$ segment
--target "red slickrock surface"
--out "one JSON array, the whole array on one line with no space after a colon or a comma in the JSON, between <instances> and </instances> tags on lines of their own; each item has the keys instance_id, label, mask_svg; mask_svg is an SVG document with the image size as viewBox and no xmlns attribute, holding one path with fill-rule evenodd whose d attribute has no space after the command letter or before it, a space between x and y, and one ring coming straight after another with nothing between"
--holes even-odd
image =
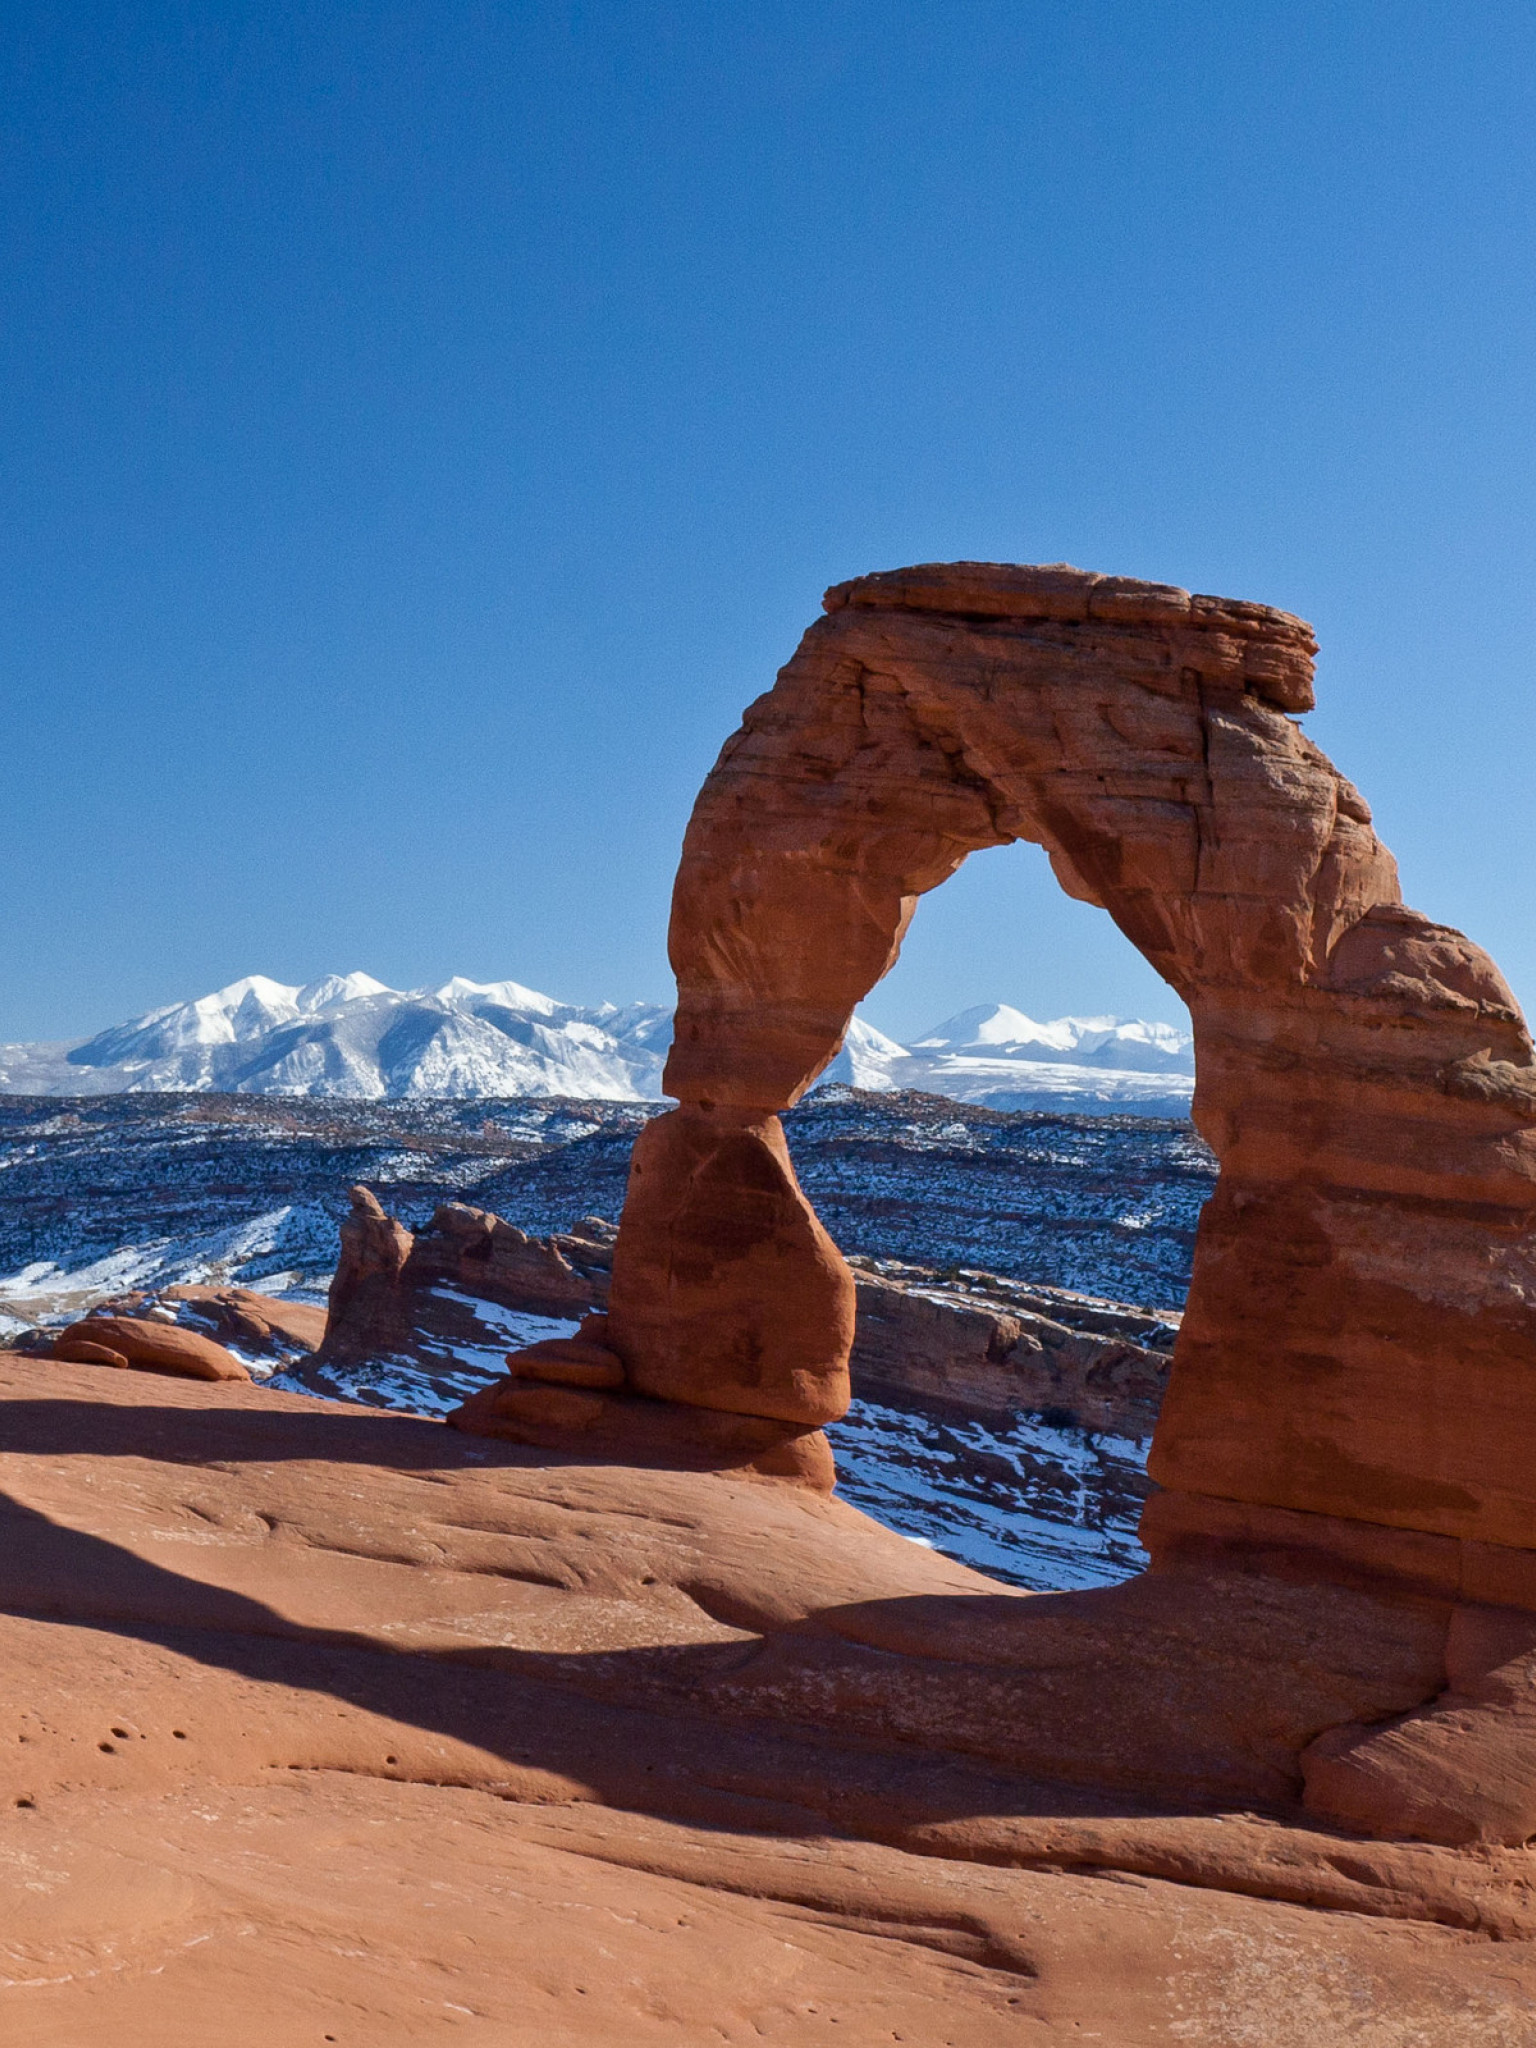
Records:
<instances>
[{"instance_id":1,"label":"red slickrock surface","mask_svg":"<svg viewBox=\"0 0 1536 2048\"><path fill-rule=\"evenodd\" d=\"M538 2048L909 2042L969 2048L1097 2039L1116 2048L1520 2047L1536 2036L1536 1858L1526 1848L1363 1840L1298 1805L1306 1749L1321 1729L1409 1714L1445 1680L1486 1687L1525 1653L1518 1622L1464 1631L1440 1600L1254 1572L1181 1568L1102 1595L1019 1595L899 1538L837 1501L767 1480L583 1462L340 1403L0 1355L0 2038L18 2048L269 2048L290 2042L392 2048L438 2039Z\"/></svg>"}]
</instances>

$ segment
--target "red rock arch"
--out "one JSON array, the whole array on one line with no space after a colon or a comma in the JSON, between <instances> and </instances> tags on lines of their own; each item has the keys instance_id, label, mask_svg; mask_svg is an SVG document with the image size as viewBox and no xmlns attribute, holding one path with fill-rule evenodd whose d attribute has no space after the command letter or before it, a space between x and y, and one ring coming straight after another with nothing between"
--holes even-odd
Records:
<instances>
[{"instance_id":1,"label":"red rock arch","mask_svg":"<svg viewBox=\"0 0 1536 2048\"><path fill-rule=\"evenodd\" d=\"M1365 803L1294 722L1311 704L1312 632L1284 612L1070 569L958 564L900 570L836 587L772 690L749 709L699 794L677 875L670 944L680 997L667 1085L682 1107L650 1125L638 1146L615 1259L610 1331L636 1389L666 1399L810 1427L843 1412L853 1300L850 1276L796 1185L777 1120L836 1055L853 1008L894 961L915 902L976 849L1020 838L1044 844L1067 892L1102 906L1190 1006L1197 1040L1195 1119L1223 1168L1199 1231L1192 1294L1152 1459L1161 1494L1146 1525L1155 1556L1209 1544L1314 1548L1475 1597L1536 1606L1536 1079L1524 1019L1491 960L1463 937L1406 909Z\"/></svg>"}]
</instances>

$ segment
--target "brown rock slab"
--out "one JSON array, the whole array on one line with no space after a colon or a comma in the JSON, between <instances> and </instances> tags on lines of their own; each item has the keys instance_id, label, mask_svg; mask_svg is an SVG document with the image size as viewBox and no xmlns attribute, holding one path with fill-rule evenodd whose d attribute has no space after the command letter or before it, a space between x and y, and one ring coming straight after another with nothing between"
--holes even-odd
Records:
<instances>
[{"instance_id":1,"label":"brown rock slab","mask_svg":"<svg viewBox=\"0 0 1536 2048\"><path fill-rule=\"evenodd\" d=\"M1070 1417L1079 1427L1135 1437L1151 1435L1172 1364L1167 1351L1136 1340L1151 1333L1166 1341L1168 1327L1152 1315L1103 1303L1071 1305L1062 1290L1054 1300L993 1276L971 1275L971 1282L988 1281L990 1293L911 1268L899 1276L855 1268L857 1322L849 1369L853 1389L867 1396L915 1400L999 1419L1044 1409Z\"/></svg>"},{"instance_id":2,"label":"brown rock slab","mask_svg":"<svg viewBox=\"0 0 1536 2048\"><path fill-rule=\"evenodd\" d=\"M462 1203L447 1203L437 1208L427 1229L416 1233L401 1281L416 1292L445 1281L476 1296L553 1317L577 1316L605 1297L612 1235L596 1242L582 1234L582 1228L540 1239L490 1212ZM598 1227L598 1219L585 1219L590 1227Z\"/></svg>"},{"instance_id":3,"label":"brown rock slab","mask_svg":"<svg viewBox=\"0 0 1536 2048\"><path fill-rule=\"evenodd\" d=\"M186 1305L194 1317L207 1322L216 1338L258 1351L295 1348L314 1353L321 1348L325 1335L328 1311L320 1306L269 1296L251 1289L180 1285L165 1289L161 1299Z\"/></svg>"},{"instance_id":4,"label":"brown rock slab","mask_svg":"<svg viewBox=\"0 0 1536 2048\"><path fill-rule=\"evenodd\" d=\"M128 1369L129 1359L122 1351L74 1334L79 1326L53 1339L52 1355L66 1362L99 1365L117 1369Z\"/></svg>"},{"instance_id":5,"label":"brown rock slab","mask_svg":"<svg viewBox=\"0 0 1536 2048\"><path fill-rule=\"evenodd\" d=\"M605 1345L579 1336L574 1339L549 1339L508 1353L507 1361L512 1378L580 1388L615 1389L624 1385L625 1373L621 1358Z\"/></svg>"},{"instance_id":6,"label":"brown rock slab","mask_svg":"<svg viewBox=\"0 0 1536 2048\"><path fill-rule=\"evenodd\" d=\"M518 1425L528 1425L536 1430L548 1427L557 1432L584 1432L598 1425L608 1413L609 1405L601 1395L556 1385L524 1384L516 1380L511 1385L498 1389L492 1414L495 1420L506 1424L514 1431Z\"/></svg>"},{"instance_id":7,"label":"brown rock slab","mask_svg":"<svg viewBox=\"0 0 1536 2048\"><path fill-rule=\"evenodd\" d=\"M194 1331L164 1321L109 1315L90 1317L60 1333L54 1340L55 1357L78 1356L82 1347L111 1354L109 1358L97 1358L94 1363L124 1363L133 1369L208 1381L249 1381L248 1369L224 1347Z\"/></svg>"}]
</instances>

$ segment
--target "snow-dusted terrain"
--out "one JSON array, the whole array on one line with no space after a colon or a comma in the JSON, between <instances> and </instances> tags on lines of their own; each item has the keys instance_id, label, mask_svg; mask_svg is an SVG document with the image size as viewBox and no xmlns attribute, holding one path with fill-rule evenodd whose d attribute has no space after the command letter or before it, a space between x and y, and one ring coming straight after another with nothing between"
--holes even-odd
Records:
<instances>
[{"instance_id":1,"label":"snow-dusted terrain","mask_svg":"<svg viewBox=\"0 0 1536 2048\"><path fill-rule=\"evenodd\" d=\"M630 1147L655 1106L625 1101L280 1099L190 1091L169 1097L105 1093L73 1104L0 1097L0 1344L75 1318L106 1298L183 1283L245 1286L322 1302L351 1183L368 1182L396 1214L419 1226L442 1199L469 1200L541 1234L620 1210ZM798 1176L846 1251L949 1268L982 1268L1028 1281L1163 1308L1183 1302L1197 1220L1216 1167L1187 1124L1127 1118L1011 1114L919 1094L822 1089L785 1119ZM833 1432L845 1495L914 1539L1031 1587L1086 1585L1120 1577L1135 1568L1144 1445L1022 1416L1005 1426L859 1400ZM382 1357L322 1381L295 1360L275 1381L430 1414L500 1371L506 1346L567 1328L482 1303L480 1340L459 1345L430 1372Z\"/></svg>"},{"instance_id":2,"label":"snow-dusted terrain","mask_svg":"<svg viewBox=\"0 0 1536 2048\"><path fill-rule=\"evenodd\" d=\"M455 977L436 990L394 991L366 974L354 973L295 987L254 975L207 996L150 1012L81 1042L0 1046L0 1094L67 1096L185 1091L365 1099L552 1097L617 1101L658 1101L671 1030L671 1010L656 1004L572 1006L511 981L479 983ZM1186 1116L1194 1084L1190 1036L1166 1024L1106 1017L1062 1018L1040 1024L1007 1004L968 1008L904 1047L859 1017L823 1081L883 1092L914 1089L1001 1109Z\"/></svg>"}]
</instances>

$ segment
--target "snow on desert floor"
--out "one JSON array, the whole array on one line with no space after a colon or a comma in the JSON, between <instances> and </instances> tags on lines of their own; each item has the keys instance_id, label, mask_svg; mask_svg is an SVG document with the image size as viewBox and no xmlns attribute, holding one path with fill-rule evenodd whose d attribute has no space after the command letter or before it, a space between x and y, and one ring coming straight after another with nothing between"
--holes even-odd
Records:
<instances>
[{"instance_id":1,"label":"snow on desert floor","mask_svg":"<svg viewBox=\"0 0 1536 2048\"><path fill-rule=\"evenodd\" d=\"M538 1233L570 1228L583 1215L617 1216L632 1139L653 1106L603 1101L371 1102L184 1095L98 1097L70 1102L0 1097L0 1336L72 1319L108 1296L180 1283L245 1285L322 1302L351 1183L365 1181L406 1221L419 1226L442 1200L471 1201ZM1197 1214L1214 1181L1214 1163L1186 1123L1002 1112L927 1096L830 1088L785 1120L801 1181L847 1252L989 1271L1163 1309L1183 1304ZM1080 1587L1125 1578L1143 1562L1135 1536L1146 1444L1019 1415L1009 1427L859 1400L832 1432L844 1496L908 1536L1011 1582L1038 1588ZM484 1336L422 1369L384 1357L345 1372L308 1366L295 1386L435 1415L501 1371L505 1350L575 1326L475 1302Z\"/></svg>"}]
</instances>

